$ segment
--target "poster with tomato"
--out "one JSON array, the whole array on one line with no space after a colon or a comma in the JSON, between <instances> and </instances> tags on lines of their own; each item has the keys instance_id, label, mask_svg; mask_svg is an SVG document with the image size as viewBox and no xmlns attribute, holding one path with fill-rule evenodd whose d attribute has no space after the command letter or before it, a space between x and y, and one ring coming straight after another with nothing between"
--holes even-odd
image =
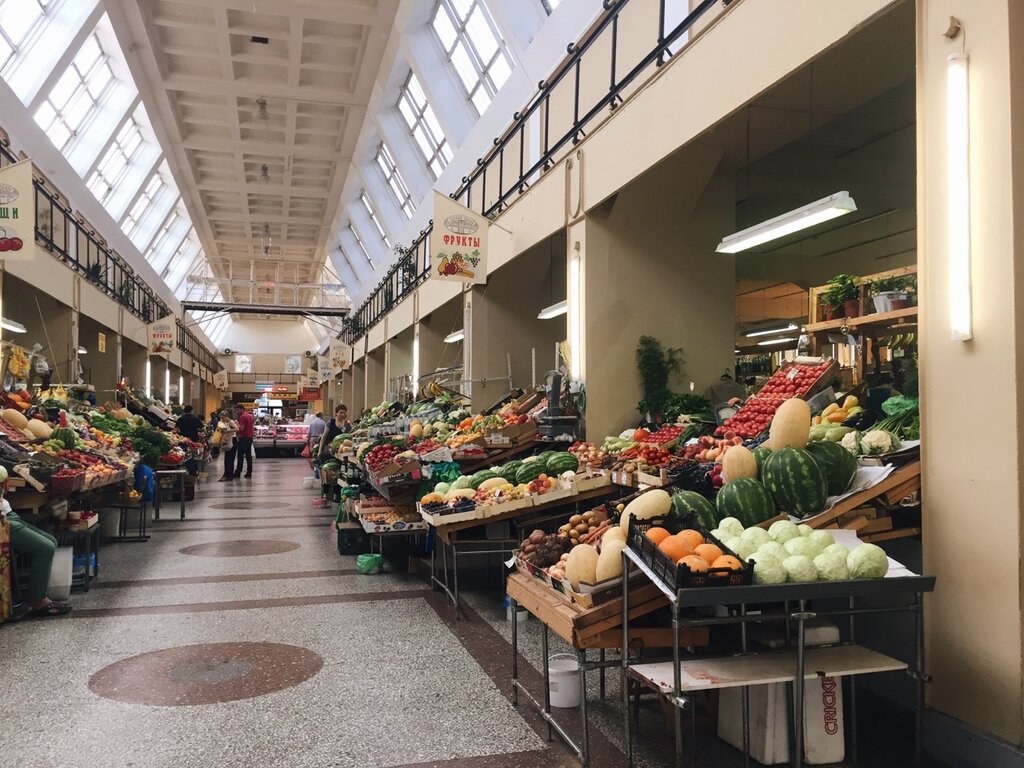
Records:
<instances>
[{"instance_id":1,"label":"poster with tomato","mask_svg":"<svg viewBox=\"0 0 1024 768\"><path fill-rule=\"evenodd\" d=\"M0 169L0 260L29 260L35 258L35 197L33 191L33 167L31 161L25 160Z\"/></svg>"},{"instance_id":2,"label":"poster with tomato","mask_svg":"<svg viewBox=\"0 0 1024 768\"><path fill-rule=\"evenodd\" d=\"M486 283L489 220L453 200L435 191L433 226L429 240L431 260L430 279L479 284Z\"/></svg>"},{"instance_id":3,"label":"poster with tomato","mask_svg":"<svg viewBox=\"0 0 1024 768\"><path fill-rule=\"evenodd\" d=\"M148 325L148 352L152 355L161 355L167 357L175 349L177 337L177 329L175 315L170 315Z\"/></svg>"}]
</instances>

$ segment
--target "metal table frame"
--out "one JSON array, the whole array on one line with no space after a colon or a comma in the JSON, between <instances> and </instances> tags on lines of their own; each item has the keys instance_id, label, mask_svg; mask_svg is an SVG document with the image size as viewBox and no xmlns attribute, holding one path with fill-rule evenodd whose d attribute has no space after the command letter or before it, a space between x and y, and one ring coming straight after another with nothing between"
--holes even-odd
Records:
<instances>
[{"instance_id":1,"label":"metal table frame","mask_svg":"<svg viewBox=\"0 0 1024 768\"><path fill-rule=\"evenodd\" d=\"M180 504L180 519L185 521L185 478L188 473L185 469L162 469L154 471L154 514L155 520L160 520L160 515L161 501L164 490L159 483L161 477L175 477L177 480L177 489L179 494Z\"/></svg>"},{"instance_id":2,"label":"metal table frame","mask_svg":"<svg viewBox=\"0 0 1024 768\"><path fill-rule=\"evenodd\" d=\"M451 532L448 542L439 536L435 536L434 546L431 551L431 584L446 593L455 610L457 618L462 616L462 609L459 596L458 556L481 555L510 555L520 539L501 538L497 539L466 539L460 543L477 547L486 544L498 545L494 548L459 550L458 532ZM441 551L443 581L437 577L437 550L440 545ZM449 584L449 575L448 552L450 548L452 555L452 579ZM480 521L482 526L487 521Z\"/></svg>"},{"instance_id":3,"label":"metal table frame","mask_svg":"<svg viewBox=\"0 0 1024 768\"><path fill-rule=\"evenodd\" d=\"M66 546L65 542L70 538L73 557L76 545L81 542L81 552L84 557L85 567L81 581L76 583L73 573L71 588L79 587L83 592L89 592L91 583L94 579L98 578L100 563L99 557L101 540L99 521L86 529L76 529L58 528L55 533L59 546ZM95 554L95 569L90 575L90 558L91 554ZM93 539L95 539L95 547L93 547Z\"/></svg>"},{"instance_id":4,"label":"metal table frame","mask_svg":"<svg viewBox=\"0 0 1024 768\"><path fill-rule=\"evenodd\" d=\"M791 754L796 768L803 767L804 739L803 735L805 623L814 617L847 616L850 643L855 640L855 619L856 615L904 612L915 613L915 661L908 673L915 681L915 765L921 766L921 733L924 702L924 684L930 680L924 669L923 593L934 591L935 577L920 576L834 582L794 583L732 587L709 587L673 590L663 583L631 548L621 550L626 587L623 592L623 642L629 638L629 574L631 566L644 573L668 598L672 612L674 688L670 703L674 705L675 735L675 766L683 767L682 741L683 737L682 710L691 707L691 738L696 727L691 697L682 695L681 684L679 635L681 628L733 624L741 626L741 652L748 653L747 626L751 622L784 621L796 624L797 660L795 681L792 686L794 708ZM633 768L633 738L628 687L630 661L627 653L622 660L625 731L628 767ZM911 595L913 601L903 606L876 608L856 608L856 599L860 597L894 597ZM848 675L851 751L855 765L857 761L855 675ZM723 617L688 617L680 615L683 608L721 606L738 607L734 614ZM749 713L748 686L742 688L743 734L745 764L749 765ZM842 610L808 611L808 603L816 599L846 599L848 608ZM783 603L782 612L747 614L747 605ZM695 743L691 747L691 765L697 766Z\"/></svg>"}]
</instances>

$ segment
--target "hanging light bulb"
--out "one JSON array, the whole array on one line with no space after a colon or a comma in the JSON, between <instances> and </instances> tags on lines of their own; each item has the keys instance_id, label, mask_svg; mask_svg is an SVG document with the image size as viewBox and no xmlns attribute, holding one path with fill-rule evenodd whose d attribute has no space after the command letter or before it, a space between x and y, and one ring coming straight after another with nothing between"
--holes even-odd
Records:
<instances>
[{"instance_id":1,"label":"hanging light bulb","mask_svg":"<svg viewBox=\"0 0 1024 768\"><path fill-rule=\"evenodd\" d=\"M271 180L269 173L269 167L267 164L263 164L260 170L260 174L258 180L261 184L269 183Z\"/></svg>"},{"instance_id":2,"label":"hanging light bulb","mask_svg":"<svg viewBox=\"0 0 1024 768\"><path fill-rule=\"evenodd\" d=\"M268 109L268 104L266 98L261 96L256 99L255 104L256 111L255 112L255 119L262 121L269 121L270 117Z\"/></svg>"}]
</instances>

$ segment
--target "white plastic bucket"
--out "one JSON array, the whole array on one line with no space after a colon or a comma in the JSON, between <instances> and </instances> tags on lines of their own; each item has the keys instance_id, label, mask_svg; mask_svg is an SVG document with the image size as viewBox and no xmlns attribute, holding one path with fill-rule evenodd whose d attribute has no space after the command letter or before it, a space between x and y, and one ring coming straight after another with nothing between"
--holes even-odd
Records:
<instances>
[{"instance_id":1,"label":"white plastic bucket","mask_svg":"<svg viewBox=\"0 0 1024 768\"><path fill-rule=\"evenodd\" d=\"M579 706L581 702L580 673L578 662L573 654L564 653L552 655L549 659L549 685L551 706L562 708L574 708Z\"/></svg>"},{"instance_id":2,"label":"white plastic bucket","mask_svg":"<svg viewBox=\"0 0 1024 768\"><path fill-rule=\"evenodd\" d=\"M47 593L51 599L61 601L69 599L71 590L73 553L72 547L57 547L52 562Z\"/></svg>"},{"instance_id":3,"label":"white plastic bucket","mask_svg":"<svg viewBox=\"0 0 1024 768\"><path fill-rule=\"evenodd\" d=\"M528 611L521 606L517 606L516 615L515 619L519 623L527 621L530 615ZM513 612L511 603L506 603L506 615L507 621L511 622L513 619Z\"/></svg>"}]
</instances>

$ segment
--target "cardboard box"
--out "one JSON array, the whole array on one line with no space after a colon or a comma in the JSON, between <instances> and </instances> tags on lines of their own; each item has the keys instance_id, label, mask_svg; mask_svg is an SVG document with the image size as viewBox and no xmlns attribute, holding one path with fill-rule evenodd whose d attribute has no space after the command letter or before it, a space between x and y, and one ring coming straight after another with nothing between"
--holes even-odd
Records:
<instances>
[{"instance_id":1,"label":"cardboard box","mask_svg":"<svg viewBox=\"0 0 1024 768\"><path fill-rule=\"evenodd\" d=\"M637 487L638 483L637 482L636 473L629 473L621 470L611 471L611 483L627 487Z\"/></svg>"},{"instance_id":2,"label":"cardboard box","mask_svg":"<svg viewBox=\"0 0 1024 768\"><path fill-rule=\"evenodd\" d=\"M480 514L480 519L484 519L535 506L533 496L527 496L521 499L512 499L498 504L479 506L477 508Z\"/></svg>"},{"instance_id":3,"label":"cardboard box","mask_svg":"<svg viewBox=\"0 0 1024 768\"><path fill-rule=\"evenodd\" d=\"M424 522L434 527L439 527L460 522L481 519L481 512L478 507L464 512L452 513L436 513L432 514L423 510L422 505L417 502L417 509Z\"/></svg>"},{"instance_id":4,"label":"cardboard box","mask_svg":"<svg viewBox=\"0 0 1024 768\"><path fill-rule=\"evenodd\" d=\"M421 465L418 459L400 463L393 461L375 473L370 473L374 483L378 485L387 485L396 482L404 481L408 479L419 479L421 476Z\"/></svg>"}]
</instances>

